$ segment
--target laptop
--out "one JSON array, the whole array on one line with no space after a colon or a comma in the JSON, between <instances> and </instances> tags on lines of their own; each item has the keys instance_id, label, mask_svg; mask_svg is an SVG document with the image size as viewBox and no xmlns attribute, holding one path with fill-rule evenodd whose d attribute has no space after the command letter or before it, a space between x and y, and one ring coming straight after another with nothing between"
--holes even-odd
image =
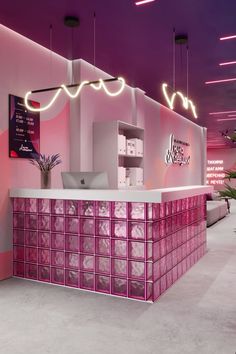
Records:
<instances>
[{"instance_id":1,"label":"laptop","mask_svg":"<svg viewBox=\"0 0 236 354\"><path fill-rule=\"evenodd\" d=\"M109 187L108 181L108 177L106 172L61 172L62 180L64 189L108 189Z\"/></svg>"}]
</instances>

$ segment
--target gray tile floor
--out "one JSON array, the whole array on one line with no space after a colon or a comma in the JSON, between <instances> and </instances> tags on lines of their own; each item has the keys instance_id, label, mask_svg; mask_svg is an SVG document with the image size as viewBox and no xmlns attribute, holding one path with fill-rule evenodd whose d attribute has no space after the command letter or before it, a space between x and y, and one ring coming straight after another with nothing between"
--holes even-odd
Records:
<instances>
[{"instance_id":1,"label":"gray tile floor","mask_svg":"<svg viewBox=\"0 0 236 354\"><path fill-rule=\"evenodd\" d=\"M59 287L31 282L14 278L0 282L0 354L134 354L235 354L236 350L236 235L233 231L236 226L236 204L234 203L231 214L208 229L208 253L189 271L162 296L156 304L149 304L123 299L115 298Z\"/></svg>"}]
</instances>

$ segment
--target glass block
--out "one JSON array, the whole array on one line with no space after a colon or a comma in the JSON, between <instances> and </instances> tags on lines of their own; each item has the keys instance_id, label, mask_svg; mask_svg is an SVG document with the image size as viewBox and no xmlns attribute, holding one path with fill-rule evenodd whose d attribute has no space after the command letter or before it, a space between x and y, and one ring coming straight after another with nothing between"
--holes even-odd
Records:
<instances>
[{"instance_id":1,"label":"glass block","mask_svg":"<svg viewBox=\"0 0 236 354\"><path fill-rule=\"evenodd\" d=\"M182 263L182 267L183 275L187 270L187 263L186 259L183 259Z\"/></svg>"},{"instance_id":2,"label":"glass block","mask_svg":"<svg viewBox=\"0 0 236 354\"><path fill-rule=\"evenodd\" d=\"M83 289L94 290L94 279L95 275L90 273L86 273L82 272L80 276L80 287Z\"/></svg>"},{"instance_id":3,"label":"glass block","mask_svg":"<svg viewBox=\"0 0 236 354\"><path fill-rule=\"evenodd\" d=\"M160 253L160 257L162 257L166 255L166 238L164 238L159 241Z\"/></svg>"},{"instance_id":4,"label":"glass block","mask_svg":"<svg viewBox=\"0 0 236 354\"><path fill-rule=\"evenodd\" d=\"M146 299L144 300L151 300L152 302L153 290L153 283L151 282L147 282L146 285Z\"/></svg>"},{"instance_id":5,"label":"glass block","mask_svg":"<svg viewBox=\"0 0 236 354\"><path fill-rule=\"evenodd\" d=\"M38 260L39 264L50 265L50 257L51 253L49 249L38 249Z\"/></svg>"},{"instance_id":6,"label":"glass block","mask_svg":"<svg viewBox=\"0 0 236 354\"><path fill-rule=\"evenodd\" d=\"M78 271L70 270L66 270L65 273L65 285L72 287L76 287L76 289L79 285L79 273Z\"/></svg>"},{"instance_id":7,"label":"glass block","mask_svg":"<svg viewBox=\"0 0 236 354\"><path fill-rule=\"evenodd\" d=\"M96 257L96 272L101 273L110 274L111 271L110 266L110 258L104 257Z\"/></svg>"},{"instance_id":8,"label":"glass block","mask_svg":"<svg viewBox=\"0 0 236 354\"><path fill-rule=\"evenodd\" d=\"M95 214L95 212L94 201L81 201L80 214L80 215L85 216L94 216Z\"/></svg>"},{"instance_id":9,"label":"glass block","mask_svg":"<svg viewBox=\"0 0 236 354\"><path fill-rule=\"evenodd\" d=\"M166 290L167 288L166 275L165 275L161 277L160 282L160 289L162 295Z\"/></svg>"},{"instance_id":10,"label":"glass block","mask_svg":"<svg viewBox=\"0 0 236 354\"><path fill-rule=\"evenodd\" d=\"M110 246L111 248L110 241L111 243L110 239L104 238L96 238L96 254L105 255L110 255Z\"/></svg>"},{"instance_id":11,"label":"glass block","mask_svg":"<svg viewBox=\"0 0 236 354\"><path fill-rule=\"evenodd\" d=\"M80 251L83 253L87 253L94 254L95 252L95 239L92 237L80 237Z\"/></svg>"},{"instance_id":12,"label":"glass block","mask_svg":"<svg viewBox=\"0 0 236 354\"><path fill-rule=\"evenodd\" d=\"M147 224L147 239L149 240L153 240L153 241L161 239L160 238L160 222L150 222L148 223Z\"/></svg>"},{"instance_id":13,"label":"glass block","mask_svg":"<svg viewBox=\"0 0 236 354\"><path fill-rule=\"evenodd\" d=\"M148 203L148 219L151 220L158 220L160 217L160 205L156 203Z\"/></svg>"},{"instance_id":14,"label":"glass block","mask_svg":"<svg viewBox=\"0 0 236 354\"><path fill-rule=\"evenodd\" d=\"M146 253L147 260L149 259L153 259L153 243L151 242L147 242L146 246L147 248L147 255Z\"/></svg>"},{"instance_id":15,"label":"glass block","mask_svg":"<svg viewBox=\"0 0 236 354\"><path fill-rule=\"evenodd\" d=\"M180 278L181 277L183 273L182 262L180 262L179 264L178 262L177 268L178 274L178 278Z\"/></svg>"},{"instance_id":16,"label":"glass block","mask_svg":"<svg viewBox=\"0 0 236 354\"><path fill-rule=\"evenodd\" d=\"M50 212L50 200L48 199L38 199L38 211L39 213L43 213L44 215L44 213L49 214Z\"/></svg>"},{"instance_id":17,"label":"glass block","mask_svg":"<svg viewBox=\"0 0 236 354\"><path fill-rule=\"evenodd\" d=\"M127 219L127 203L125 202L113 202L112 205L112 217L120 219Z\"/></svg>"},{"instance_id":18,"label":"glass block","mask_svg":"<svg viewBox=\"0 0 236 354\"><path fill-rule=\"evenodd\" d=\"M165 203L160 203L160 218L164 218L166 215L166 208Z\"/></svg>"},{"instance_id":19,"label":"glass block","mask_svg":"<svg viewBox=\"0 0 236 354\"><path fill-rule=\"evenodd\" d=\"M71 269L72 268L79 269L79 255L76 253L66 253L65 255L66 267Z\"/></svg>"},{"instance_id":20,"label":"glass block","mask_svg":"<svg viewBox=\"0 0 236 354\"><path fill-rule=\"evenodd\" d=\"M129 237L135 239L145 239L145 223L137 222L129 222Z\"/></svg>"},{"instance_id":21,"label":"glass block","mask_svg":"<svg viewBox=\"0 0 236 354\"><path fill-rule=\"evenodd\" d=\"M61 284L59 285L64 285L64 271L63 269L53 268L52 267L51 274L51 279L52 283Z\"/></svg>"},{"instance_id":22,"label":"glass block","mask_svg":"<svg viewBox=\"0 0 236 354\"><path fill-rule=\"evenodd\" d=\"M71 233L78 234L79 232L79 218L77 217L69 217L69 218L67 217L65 221L65 230L67 233Z\"/></svg>"},{"instance_id":23,"label":"glass block","mask_svg":"<svg viewBox=\"0 0 236 354\"><path fill-rule=\"evenodd\" d=\"M51 203L51 213L54 214L58 214L63 215L64 213L64 200L52 200Z\"/></svg>"},{"instance_id":24,"label":"glass block","mask_svg":"<svg viewBox=\"0 0 236 354\"><path fill-rule=\"evenodd\" d=\"M36 247L37 247L38 243L37 231L30 231L26 230L25 233L25 244L29 246Z\"/></svg>"},{"instance_id":25,"label":"glass block","mask_svg":"<svg viewBox=\"0 0 236 354\"><path fill-rule=\"evenodd\" d=\"M79 238L78 236L66 234L65 237L65 247L66 251L78 252L79 250Z\"/></svg>"},{"instance_id":26,"label":"glass block","mask_svg":"<svg viewBox=\"0 0 236 354\"><path fill-rule=\"evenodd\" d=\"M64 234L56 233L52 233L51 236L51 248L53 249L64 250L65 246L65 241Z\"/></svg>"},{"instance_id":27,"label":"glass block","mask_svg":"<svg viewBox=\"0 0 236 354\"><path fill-rule=\"evenodd\" d=\"M17 213L19 214L14 213L13 216L13 224L14 228L18 228L23 229L24 227L24 214L22 213Z\"/></svg>"},{"instance_id":28,"label":"glass block","mask_svg":"<svg viewBox=\"0 0 236 354\"><path fill-rule=\"evenodd\" d=\"M97 202L96 203L96 216L101 217L110 217L110 202L104 201L99 201Z\"/></svg>"},{"instance_id":29,"label":"glass block","mask_svg":"<svg viewBox=\"0 0 236 354\"><path fill-rule=\"evenodd\" d=\"M13 201L13 211L20 212L24 212L25 210L25 198L14 198Z\"/></svg>"},{"instance_id":30,"label":"glass block","mask_svg":"<svg viewBox=\"0 0 236 354\"><path fill-rule=\"evenodd\" d=\"M153 288L153 301L155 301L160 297L161 293L160 284L160 280L158 280L154 283Z\"/></svg>"},{"instance_id":31,"label":"glass block","mask_svg":"<svg viewBox=\"0 0 236 354\"><path fill-rule=\"evenodd\" d=\"M146 265L146 279L148 280L152 280L153 278L153 263L149 262L147 262Z\"/></svg>"},{"instance_id":32,"label":"glass block","mask_svg":"<svg viewBox=\"0 0 236 354\"><path fill-rule=\"evenodd\" d=\"M25 277L31 279L37 280L38 276L38 272L37 265L35 264L30 264L26 263L25 266Z\"/></svg>"},{"instance_id":33,"label":"glass block","mask_svg":"<svg viewBox=\"0 0 236 354\"><path fill-rule=\"evenodd\" d=\"M129 297L134 298L141 299L145 299L145 283L142 281L138 281L132 280L130 281L129 282Z\"/></svg>"},{"instance_id":34,"label":"glass block","mask_svg":"<svg viewBox=\"0 0 236 354\"><path fill-rule=\"evenodd\" d=\"M25 250L25 260L28 262L37 263L38 261L38 249L36 248L26 247Z\"/></svg>"},{"instance_id":35,"label":"glass block","mask_svg":"<svg viewBox=\"0 0 236 354\"><path fill-rule=\"evenodd\" d=\"M182 199L182 209L181 207L182 211L185 211L187 208L187 198L183 198L185 199Z\"/></svg>"},{"instance_id":36,"label":"glass block","mask_svg":"<svg viewBox=\"0 0 236 354\"><path fill-rule=\"evenodd\" d=\"M165 214L166 216L170 216L172 213L172 202L170 201L168 202L166 202L165 205Z\"/></svg>"},{"instance_id":37,"label":"glass block","mask_svg":"<svg viewBox=\"0 0 236 354\"><path fill-rule=\"evenodd\" d=\"M81 219L81 226L80 230L81 234L90 235L94 235L95 233L95 226L94 219L89 219L89 218L87 219Z\"/></svg>"},{"instance_id":38,"label":"glass block","mask_svg":"<svg viewBox=\"0 0 236 354\"><path fill-rule=\"evenodd\" d=\"M22 230L15 230L14 228L13 233L13 244L20 245L24 245L25 241L25 232Z\"/></svg>"},{"instance_id":39,"label":"glass block","mask_svg":"<svg viewBox=\"0 0 236 354\"><path fill-rule=\"evenodd\" d=\"M51 230L55 232L64 232L64 217L60 216L54 216L52 217L51 218Z\"/></svg>"},{"instance_id":40,"label":"glass block","mask_svg":"<svg viewBox=\"0 0 236 354\"><path fill-rule=\"evenodd\" d=\"M167 289L173 284L172 271L169 271L166 275L166 287Z\"/></svg>"},{"instance_id":41,"label":"glass block","mask_svg":"<svg viewBox=\"0 0 236 354\"><path fill-rule=\"evenodd\" d=\"M112 259L112 274L114 275L123 276L127 276L128 272L127 271L127 262L126 260L118 259Z\"/></svg>"},{"instance_id":42,"label":"glass block","mask_svg":"<svg viewBox=\"0 0 236 354\"><path fill-rule=\"evenodd\" d=\"M162 277L165 273L166 275L167 270L166 257L162 257L164 258L161 258L159 262L161 275Z\"/></svg>"},{"instance_id":43,"label":"glass block","mask_svg":"<svg viewBox=\"0 0 236 354\"><path fill-rule=\"evenodd\" d=\"M96 291L108 293L110 293L110 277L101 275L96 275Z\"/></svg>"},{"instance_id":44,"label":"glass block","mask_svg":"<svg viewBox=\"0 0 236 354\"><path fill-rule=\"evenodd\" d=\"M80 258L80 264L81 270L94 271L95 265L94 256L88 255L81 255Z\"/></svg>"},{"instance_id":45,"label":"glass block","mask_svg":"<svg viewBox=\"0 0 236 354\"><path fill-rule=\"evenodd\" d=\"M65 213L68 215L78 215L78 207L79 201L73 200L66 200L65 203Z\"/></svg>"},{"instance_id":46,"label":"glass block","mask_svg":"<svg viewBox=\"0 0 236 354\"><path fill-rule=\"evenodd\" d=\"M113 220L112 223L112 237L122 238L126 238L127 236L127 222L125 221Z\"/></svg>"},{"instance_id":47,"label":"glass block","mask_svg":"<svg viewBox=\"0 0 236 354\"><path fill-rule=\"evenodd\" d=\"M153 266L153 280L155 281L161 277L160 262L161 261L158 261L154 263Z\"/></svg>"},{"instance_id":48,"label":"glass block","mask_svg":"<svg viewBox=\"0 0 236 354\"><path fill-rule=\"evenodd\" d=\"M51 251L51 263L53 266L64 267L65 264L64 259L64 252L56 251Z\"/></svg>"},{"instance_id":49,"label":"glass block","mask_svg":"<svg viewBox=\"0 0 236 354\"><path fill-rule=\"evenodd\" d=\"M25 228L27 229L36 230L38 229L37 220L38 222L37 214L26 214L25 217Z\"/></svg>"},{"instance_id":50,"label":"glass block","mask_svg":"<svg viewBox=\"0 0 236 354\"><path fill-rule=\"evenodd\" d=\"M37 211L37 199L31 198L26 198L25 201L25 211L29 213L36 213Z\"/></svg>"},{"instance_id":51,"label":"glass block","mask_svg":"<svg viewBox=\"0 0 236 354\"><path fill-rule=\"evenodd\" d=\"M145 213L146 209L145 207L145 203L129 203L129 218L135 220L144 220L146 216Z\"/></svg>"},{"instance_id":52,"label":"glass block","mask_svg":"<svg viewBox=\"0 0 236 354\"><path fill-rule=\"evenodd\" d=\"M165 234L164 236L171 234L172 230L172 218L170 217L166 219L165 220Z\"/></svg>"},{"instance_id":53,"label":"glass block","mask_svg":"<svg viewBox=\"0 0 236 354\"><path fill-rule=\"evenodd\" d=\"M173 265L172 262L172 255L170 252L168 255L167 253L166 259L166 263L167 271L170 271L171 270Z\"/></svg>"},{"instance_id":54,"label":"glass block","mask_svg":"<svg viewBox=\"0 0 236 354\"><path fill-rule=\"evenodd\" d=\"M174 251L173 249L172 256L172 263L174 267L177 263L178 262L177 257L177 249L175 249Z\"/></svg>"},{"instance_id":55,"label":"glass block","mask_svg":"<svg viewBox=\"0 0 236 354\"><path fill-rule=\"evenodd\" d=\"M14 246L13 251L13 256L14 260L24 261L25 258L24 253L24 247L20 246Z\"/></svg>"},{"instance_id":56,"label":"glass block","mask_svg":"<svg viewBox=\"0 0 236 354\"><path fill-rule=\"evenodd\" d=\"M122 296L127 296L127 281L126 279L118 278L112 278L112 285L111 283L112 289L112 294Z\"/></svg>"},{"instance_id":57,"label":"glass block","mask_svg":"<svg viewBox=\"0 0 236 354\"><path fill-rule=\"evenodd\" d=\"M38 226L40 230L46 231L50 231L50 216L48 215L39 215L38 220Z\"/></svg>"},{"instance_id":58,"label":"glass block","mask_svg":"<svg viewBox=\"0 0 236 354\"><path fill-rule=\"evenodd\" d=\"M165 237L167 233L166 232L166 219L162 219L159 224L160 224L160 238L161 238Z\"/></svg>"},{"instance_id":59,"label":"glass block","mask_svg":"<svg viewBox=\"0 0 236 354\"><path fill-rule=\"evenodd\" d=\"M105 236L109 237L110 235L110 221L108 220L97 219L96 222L96 235L101 236Z\"/></svg>"},{"instance_id":60,"label":"glass block","mask_svg":"<svg viewBox=\"0 0 236 354\"><path fill-rule=\"evenodd\" d=\"M39 266L38 269L38 278L40 281L49 282L50 282L50 267L43 266Z\"/></svg>"},{"instance_id":61,"label":"glass block","mask_svg":"<svg viewBox=\"0 0 236 354\"><path fill-rule=\"evenodd\" d=\"M123 257L127 257L128 246L126 241L118 240L112 240L112 255L114 256Z\"/></svg>"},{"instance_id":62,"label":"glass block","mask_svg":"<svg viewBox=\"0 0 236 354\"><path fill-rule=\"evenodd\" d=\"M13 272L14 276L23 277L24 277L24 263L20 262L14 262L13 265Z\"/></svg>"},{"instance_id":63,"label":"glass block","mask_svg":"<svg viewBox=\"0 0 236 354\"><path fill-rule=\"evenodd\" d=\"M144 262L130 261L129 262L129 276L132 278L139 278L143 279L145 276L145 264Z\"/></svg>"},{"instance_id":64,"label":"glass block","mask_svg":"<svg viewBox=\"0 0 236 354\"><path fill-rule=\"evenodd\" d=\"M179 198L176 202L176 211L177 213L181 212L182 208L182 200L180 199Z\"/></svg>"},{"instance_id":65,"label":"glass block","mask_svg":"<svg viewBox=\"0 0 236 354\"><path fill-rule=\"evenodd\" d=\"M145 243L141 242L129 241L129 258L140 259L144 259L145 257Z\"/></svg>"},{"instance_id":66,"label":"glass block","mask_svg":"<svg viewBox=\"0 0 236 354\"><path fill-rule=\"evenodd\" d=\"M153 260L155 261L161 258L161 252L160 241L156 241L158 242L154 242L153 245Z\"/></svg>"},{"instance_id":67,"label":"glass block","mask_svg":"<svg viewBox=\"0 0 236 354\"><path fill-rule=\"evenodd\" d=\"M172 206L171 204L172 210L172 214L175 214L177 211L177 201L175 200L173 201L172 202Z\"/></svg>"},{"instance_id":68,"label":"glass block","mask_svg":"<svg viewBox=\"0 0 236 354\"><path fill-rule=\"evenodd\" d=\"M172 235L171 235L167 237L166 238L166 253L170 253L172 250Z\"/></svg>"},{"instance_id":69,"label":"glass block","mask_svg":"<svg viewBox=\"0 0 236 354\"><path fill-rule=\"evenodd\" d=\"M38 235L38 243L39 247L46 248L50 248L50 233L46 232L39 232Z\"/></svg>"}]
</instances>

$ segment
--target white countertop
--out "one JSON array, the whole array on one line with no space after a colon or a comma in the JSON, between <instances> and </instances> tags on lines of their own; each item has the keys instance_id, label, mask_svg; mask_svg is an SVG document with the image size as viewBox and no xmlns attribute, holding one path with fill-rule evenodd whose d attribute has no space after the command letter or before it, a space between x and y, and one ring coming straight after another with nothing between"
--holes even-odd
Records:
<instances>
[{"instance_id":1,"label":"white countertop","mask_svg":"<svg viewBox=\"0 0 236 354\"><path fill-rule=\"evenodd\" d=\"M185 186L159 189L145 190L112 190L108 189L102 190L95 190L89 189L85 190L77 189L11 189L9 193L10 197L21 198L34 198L53 199L76 200L86 200L109 201L139 202L159 203L170 201L212 192L214 187L209 186L197 185L195 186Z\"/></svg>"}]
</instances>

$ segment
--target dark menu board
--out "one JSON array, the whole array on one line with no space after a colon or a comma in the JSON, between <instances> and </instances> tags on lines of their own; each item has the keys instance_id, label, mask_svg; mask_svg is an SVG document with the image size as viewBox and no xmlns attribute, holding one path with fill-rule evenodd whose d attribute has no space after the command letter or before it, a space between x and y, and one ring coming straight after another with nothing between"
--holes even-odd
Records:
<instances>
[{"instance_id":1,"label":"dark menu board","mask_svg":"<svg viewBox=\"0 0 236 354\"><path fill-rule=\"evenodd\" d=\"M40 113L27 110L24 103L24 98L18 97L13 95L9 95L9 157L18 158L33 158L39 154L40 150ZM34 101L29 101L30 105L35 108L39 108L40 104Z\"/></svg>"}]
</instances>

